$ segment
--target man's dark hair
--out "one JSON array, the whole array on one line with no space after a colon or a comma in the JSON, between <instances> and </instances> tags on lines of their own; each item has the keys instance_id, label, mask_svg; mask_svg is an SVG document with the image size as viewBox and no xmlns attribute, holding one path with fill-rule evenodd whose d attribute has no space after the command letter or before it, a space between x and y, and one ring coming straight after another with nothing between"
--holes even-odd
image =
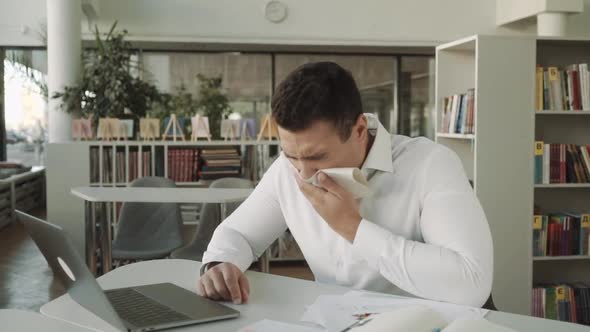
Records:
<instances>
[{"instance_id":1,"label":"man's dark hair","mask_svg":"<svg viewBox=\"0 0 590 332\"><path fill-rule=\"evenodd\" d=\"M272 115L280 127L290 131L295 132L309 128L316 120L323 120L332 124L337 130L342 141L346 141L350 137L352 128L362 111L362 106L360 94L351 73L333 62L317 62L302 65L289 74L278 86L271 100Z\"/></svg>"}]
</instances>

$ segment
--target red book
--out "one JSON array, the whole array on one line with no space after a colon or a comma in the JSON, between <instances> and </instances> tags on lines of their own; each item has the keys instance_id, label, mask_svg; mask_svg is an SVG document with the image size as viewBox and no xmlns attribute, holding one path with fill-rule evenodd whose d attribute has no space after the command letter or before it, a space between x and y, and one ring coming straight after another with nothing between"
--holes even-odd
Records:
<instances>
[{"instance_id":1,"label":"red book","mask_svg":"<svg viewBox=\"0 0 590 332\"><path fill-rule=\"evenodd\" d=\"M551 243L549 249L549 256L556 256L557 252L556 247L557 249L557 225L554 221L551 225L550 229Z\"/></svg>"},{"instance_id":2,"label":"red book","mask_svg":"<svg viewBox=\"0 0 590 332\"><path fill-rule=\"evenodd\" d=\"M191 149L191 152L189 162L189 180L192 182L196 181L195 177L195 173L196 157L197 153L196 149Z\"/></svg>"},{"instance_id":3,"label":"red book","mask_svg":"<svg viewBox=\"0 0 590 332\"><path fill-rule=\"evenodd\" d=\"M177 149L178 150L175 150L176 155L175 160L175 181L179 182L182 181L181 178L181 150Z\"/></svg>"},{"instance_id":4,"label":"red book","mask_svg":"<svg viewBox=\"0 0 590 332\"><path fill-rule=\"evenodd\" d=\"M581 110L581 96L580 79L579 75L578 66L577 65L573 65L572 74L572 79L573 102L574 110Z\"/></svg>"},{"instance_id":5,"label":"red book","mask_svg":"<svg viewBox=\"0 0 590 332\"><path fill-rule=\"evenodd\" d=\"M569 288L569 290L568 294L571 308L570 309L571 316L570 319L571 319L570 322L578 323L577 317L576 310L577 312L576 304L577 306L575 299L574 292L573 288Z\"/></svg>"},{"instance_id":6,"label":"red book","mask_svg":"<svg viewBox=\"0 0 590 332\"><path fill-rule=\"evenodd\" d=\"M176 181L179 182L183 182L183 156L184 150L179 149L175 151L177 151L176 164L177 173L175 182Z\"/></svg>"},{"instance_id":7,"label":"red book","mask_svg":"<svg viewBox=\"0 0 590 332\"><path fill-rule=\"evenodd\" d=\"M173 150L170 150L169 148L167 159L168 159L167 166L167 177L172 180L173 180Z\"/></svg>"},{"instance_id":8,"label":"red book","mask_svg":"<svg viewBox=\"0 0 590 332\"><path fill-rule=\"evenodd\" d=\"M186 148L184 152L184 166L183 170L184 180L186 182L190 182L190 174L191 154L191 149Z\"/></svg>"},{"instance_id":9,"label":"red book","mask_svg":"<svg viewBox=\"0 0 590 332\"><path fill-rule=\"evenodd\" d=\"M559 160L558 145L556 144L550 144L550 183L558 183L559 181Z\"/></svg>"},{"instance_id":10,"label":"red book","mask_svg":"<svg viewBox=\"0 0 590 332\"><path fill-rule=\"evenodd\" d=\"M182 150L182 181L185 182L189 182L189 153L190 153L189 149L186 149Z\"/></svg>"},{"instance_id":11,"label":"red book","mask_svg":"<svg viewBox=\"0 0 590 332\"><path fill-rule=\"evenodd\" d=\"M199 150L195 149L194 152L194 162L192 171L193 177L193 181L198 181L199 179L198 175L199 161Z\"/></svg>"},{"instance_id":12,"label":"red book","mask_svg":"<svg viewBox=\"0 0 590 332\"><path fill-rule=\"evenodd\" d=\"M192 181L192 165L194 149L187 149L186 152L186 160L185 175L187 183Z\"/></svg>"},{"instance_id":13,"label":"red book","mask_svg":"<svg viewBox=\"0 0 590 332\"><path fill-rule=\"evenodd\" d=\"M565 183L567 182L566 178L567 170L565 160L566 160L565 145L560 143L559 148L559 183Z\"/></svg>"},{"instance_id":14,"label":"red book","mask_svg":"<svg viewBox=\"0 0 590 332\"><path fill-rule=\"evenodd\" d=\"M176 152L173 148L171 151L170 149L170 160L169 158L170 164L169 170L170 174L170 179L174 181L175 181L176 176L175 161L176 156Z\"/></svg>"}]
</instances>

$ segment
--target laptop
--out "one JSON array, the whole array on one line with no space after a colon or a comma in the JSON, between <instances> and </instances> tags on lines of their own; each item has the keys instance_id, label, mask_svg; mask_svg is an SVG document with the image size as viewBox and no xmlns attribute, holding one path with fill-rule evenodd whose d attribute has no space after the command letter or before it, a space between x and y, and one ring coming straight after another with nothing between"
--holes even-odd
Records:
<instances>
[{"instance_id":1,"label":"laptop","mask_svg":"<svg viewBox=\"0 0 590 332\"><path fill-rule=\"evenodd\" d=\"M41 251L57 278L61 280L69 295L79 304L97 316L121 331L151 331L194 324L238 317L240 312L221 304L207 299L185 289L170 283L164 283L108 290L102 290L94 277L77 253L62 228L20 211L16 211L18 218Z\"/></svg>"}]
</instances>

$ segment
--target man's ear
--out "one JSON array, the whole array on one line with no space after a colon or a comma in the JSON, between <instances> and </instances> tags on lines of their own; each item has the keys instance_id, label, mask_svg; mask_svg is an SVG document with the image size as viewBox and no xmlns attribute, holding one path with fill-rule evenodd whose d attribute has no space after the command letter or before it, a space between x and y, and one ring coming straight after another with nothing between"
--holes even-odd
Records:
<instances>
[{"instance_id":1,"label":"man's ear","mask_svg":"<svg viewBox=\"0 0 590 332\"><path fill-rule=\"evenodd\" d=\"M368 135L368 123L366 118L364 114L360 114L357 119L355 124L353 127L353 135L354 135L359 138L363 138L364 135Z\"/></svg>"}]
</instances>

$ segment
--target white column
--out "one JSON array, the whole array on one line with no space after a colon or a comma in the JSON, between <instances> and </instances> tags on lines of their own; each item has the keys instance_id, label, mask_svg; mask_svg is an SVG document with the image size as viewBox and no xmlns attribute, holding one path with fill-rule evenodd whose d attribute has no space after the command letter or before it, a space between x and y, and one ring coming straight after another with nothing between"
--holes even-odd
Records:
<instances>
[{"instance_id":1,"label":"white column","mask_svg":"<svg viewBox=\"0 0 590 332\"><path fill-rule=\"evenodd\" d=\"M65 86L76 84L79 78L81 62L81 0L51 0L47 2L47 39L49 107L48 114L48 126L49 142L62 142L71 140L71 116L59 108L61 101L50 97L57 91L63 91Z\"/></svg>"},{"instance_id":2,"label":"white column","mask_svg":"<svg viewBox=\"0 0 590 332\"><path fill-rule=\"evenodd\" d=\"M563 12L545 12L537 15L537 31L539 36L545 36L558 37L566 35L567 23L567 13Z\"/></svg>"}]
</instances>

